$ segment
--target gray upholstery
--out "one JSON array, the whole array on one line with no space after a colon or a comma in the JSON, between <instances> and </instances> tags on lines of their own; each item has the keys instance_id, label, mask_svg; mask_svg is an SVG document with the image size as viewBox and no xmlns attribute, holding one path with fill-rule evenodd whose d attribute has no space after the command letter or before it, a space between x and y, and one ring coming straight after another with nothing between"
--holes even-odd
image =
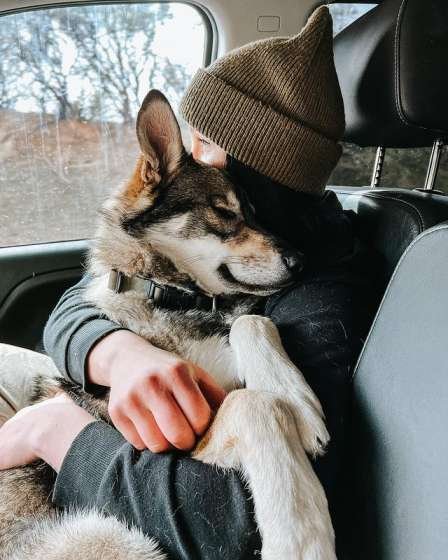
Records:
<instances>
[{"instance_id":1,"label":"gray upholstery","mask_svg":"<svg viewBox=\"0 0 448 560\"><path fill-rule=\"evenodd\" d=\"M349 557L354 560L447 560L448 551L448 222L423 232L408 248L394 273L363 350L354 377L353 435L349 476L349 494L353 499L348 517L349 532L352 543L352 553Z\"/></svg>"}]
</instances>

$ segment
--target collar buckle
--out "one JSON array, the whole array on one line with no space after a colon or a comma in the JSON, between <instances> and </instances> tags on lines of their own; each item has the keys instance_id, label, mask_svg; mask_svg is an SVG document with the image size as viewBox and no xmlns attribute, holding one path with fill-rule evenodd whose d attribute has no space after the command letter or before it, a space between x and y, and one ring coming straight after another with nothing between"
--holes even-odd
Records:
<instances>
[{"instance_id":1,"label":"collar buckle","mask_svg":"<svg viewBox=\"0 0 448 560\"><path fill-rule=\"evenodd\" d=\"M164 301L166 288L163 287L157 284L153 281L149 281L149 284L147 292L148 299L155 305L162 305Z\"/></svg>"},{"instance_id":2,"label":"collar buckle","mask_svg":"<svg viewBox=\"0 0 448 560\"><path fill-rule=\"evenodd\" d=\"M109 275L108 282L108 288L117 293L120 293L121 289L123 285L123 274L120 272L114 269L112 269Z\"/></svg>"}]
</instances>

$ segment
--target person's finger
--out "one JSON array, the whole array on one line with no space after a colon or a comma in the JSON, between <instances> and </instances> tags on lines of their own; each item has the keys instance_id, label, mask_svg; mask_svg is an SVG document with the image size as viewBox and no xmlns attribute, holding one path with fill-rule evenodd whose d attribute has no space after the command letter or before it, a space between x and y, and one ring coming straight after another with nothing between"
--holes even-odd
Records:
<instances>
[{"instance_id":1,"label":"person's finger","mask_svg":"<svg viewBox=\"0 0 448 560\"><path fill-rule=\"evenodd\" d=\"M212 412L208 403L195 380L196 375L194 369L194 365L186 365L184 371L177 371L172 381L171 389L175 399L194 431L198 435L202 435L207 428L211 420Z\"/></svg>"},{"instance_id":2,"label":"person's finger","mask_svg":"<svg viewBox=\"0 0 448 560\"><path fill-rule=\"evenodd\" d=\"M196 379L200 389L203 395L209 404L212 410L216 411L220 406L224 400L227 395L226 391L220 387L212 377L204 370L198 366L195 366L196 372Z\"/></svg>"},{"instance_id":3,"label":"person's finger","mask_svg":"<svg viewBox=\"0 0 448 560\"><path fill-rule=\"evenodd\" d=\"M187 451L193 448L196 441L196 437L193 430L185 416L171 393L166 390L152 392L149 398L150 409L160 430L165 437L172 445L178 449Z\"/></svg>"},{"instance_id":4,"label":"person's finger","mask_svg":"<svg viewBox=\"0 0 448 560\"><path fill-rule=\"evenodd\" d=\"M138 407L134 409L131 419L141 439L144 443L145 447L154 453L158 453L167 451L172 447L159 428L153 415L149 410L143 410Z\"/></svg>"},{"instance_id":5,"label":"person's finger","mask_svg":"<svg viewBox=\"0 0 448 560\"><path fill-rule=\"evenodd\" d=\"M113 423L115 427L132 446L139 450L145 449L145 444L141 438L135 427L133 423L121 410L117 408L113 408L109 407L109 414Z\"/></svg>"}]
</instances>

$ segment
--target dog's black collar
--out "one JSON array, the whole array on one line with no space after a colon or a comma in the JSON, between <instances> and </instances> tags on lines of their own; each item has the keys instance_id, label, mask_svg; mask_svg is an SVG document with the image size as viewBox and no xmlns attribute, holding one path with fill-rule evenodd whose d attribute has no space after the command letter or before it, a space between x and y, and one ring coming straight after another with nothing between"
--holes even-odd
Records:
<instances>
[{"instance_id":1,"label":"dog's black collar","mask_svg":"<svg viewBox=\"0 0 448 560\"><path fill-rule=\"evenodd\" d=\"M217 297L211 297L199 292L189 292L170 286L159 284L151 279L136 275L132 277L127 276L117 270L113 270L109 273L108 288L117 293L121 293L133 290L144 293L151 304L157 307L173 310L182 310L197 309L215 313L218 309L218 301Z\"/></svg>"}]
</instances>

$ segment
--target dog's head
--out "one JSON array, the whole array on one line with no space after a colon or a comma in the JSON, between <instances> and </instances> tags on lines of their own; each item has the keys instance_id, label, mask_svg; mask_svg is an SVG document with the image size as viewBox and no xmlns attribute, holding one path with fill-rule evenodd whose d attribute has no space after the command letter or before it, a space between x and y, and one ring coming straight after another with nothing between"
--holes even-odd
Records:
<instances>
[{"instance_id":1,"label":"dog's head","mask_svg":"<svg viewBox=\"0 0 448 560\"><path fill-rule=\"evenodd\" d=\"M193 282L210 295L240 293L268 295L291 283L302 267L302 255L259 227L249 202L224 172L196 161L185 151L178 122L167 100L160 92L153 90L145 97L137 119L137 135L142 152L131 180L107 203L95 254L104 265L117 268L127 274L150 274L154 279L175 284Z\"/></svg>"}]
</instances>

